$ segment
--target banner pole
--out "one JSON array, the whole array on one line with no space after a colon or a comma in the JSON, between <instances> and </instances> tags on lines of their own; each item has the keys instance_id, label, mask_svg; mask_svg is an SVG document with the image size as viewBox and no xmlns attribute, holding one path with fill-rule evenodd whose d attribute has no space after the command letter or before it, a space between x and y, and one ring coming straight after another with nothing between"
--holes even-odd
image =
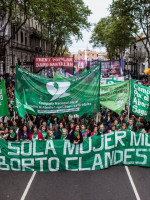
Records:
<instances>
[{"instance_id":1,"label":"banner pole","mask_svg":"<svg viewBox=\"0 0 150 200\"><path fill-rule=\"evenodd\" d=\"M128 111L128 119L129 121L130 110L130 106L131 100L130 95L131 97L131 77L130 75L130 78L129 82L130 80L129 85L129 98Z\"/></svg>"},{"instance_id":2,"label":"banner pole","mask_svg":"<svg viewBox=\"0 0 150 200\"><path fill-rule=\"evenodd\" d=\"M14 113L14 121L15 119L16 114L15 116L15 110Z\"/></svg>"},{"instance_id":3,"label":"banner pole","mask_svg":"<svg viewBox=\"0 0 150 200\"><path fill-rule=\"evenodd\" d=\"M27 112L26 111L27 117L29 118L30 122L31 120Z\"/></svg>"}]
</instances>

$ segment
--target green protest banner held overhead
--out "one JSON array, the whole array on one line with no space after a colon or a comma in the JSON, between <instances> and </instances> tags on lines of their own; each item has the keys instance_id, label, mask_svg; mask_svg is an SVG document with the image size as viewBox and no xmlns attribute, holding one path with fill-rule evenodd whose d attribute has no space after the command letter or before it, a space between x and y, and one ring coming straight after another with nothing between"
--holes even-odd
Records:
<instances>
[{"instance_id":1,"label":"green protest banner held overhead","mask_svg":"<svg viewBox=\"0 0 150 200\"><path fill-rule=\"evenodd\" d=\"M25 114L26 112L23 104L16 90L15 91L15 109L18 113L19 117L23 118L24 120L25 118Z\"/></svg>"},{"instance_id":2,"label":"green protest banner held overhead","mask_svg":"<svg viewBox=\"0 0 150 200\"><path fill-rule=\"evenodd\" d=\"M106 107L119 114L120 114L123 109L124 109L127 102L129 98L130 89L129 85L130 83L129 81L125 81L125 82L118 83L110 85L101 85L100 88L100 101L101 105L105 106Z\"/></svg>"},{"instance_id":3,"label":"green protest banner held overhead","mask_svg":"<svg viewBox=\"0 0 150 200\"><path fill-rule=\"evenodd\" d=\"M6 91L5 81L3 78L0 83L0 117L3 116L9 115L8 105Z\"/></svg>"},{"instance_id":4,"label":"green protest banner held overhead","mask_svg":"<svg viewBox=\"0 0 150 200\"><path fill-rule=\"evenodd\" d=\"M150 92L150 88L136 83L135 82L133 79L131 82L131 112L136 115L138 116L142 116L146 117L147 120L150 121L150 118L148 114L149 114L149 111L150 107L149 109Z\"/></svg>"},{"instance_id":5,"label":"green protest banner held overhead","mask_svg":"<svg viewBox=\"0 0 150 200\"><path fill-rule=\"evenodd\" d=\"M30 171L47 171L70 170L74 171L93 170L98 170L106 168L110 166L117 165L133 165L146 167L150 167L150 134L136 133L128 131L129 132L121 131L116 131L115 133L113 132L100 136L96 136L90 137L86 140L84 140L82 144L78 145L71 144L69 140L45 140L41 141L37 140L29 141L22 141L18 142L6 141L0 139L0 170Z\"/></svg>"},{"instance_id":6,"label":"green protest banner held overhead","mask_svg":"<svg viewBox=\"0 0 150 200\"><path fill-rule=\"evenodd\" d=\"M26 100L27 104L33 108L37 114L53 114L53 113L57 114L70 113L82 115L85 113L94 112L98 112L100 108L99 104L100 92L100 66L96 66L96 67L89 70L83 75L77 76L79 77L56 79L51 79L43 77L44 76L37 75L26 70L19 66L18 65L16 72L15 88L21 100L23 96L23 91L25 92Z\"/></svg>"}]
</instances>

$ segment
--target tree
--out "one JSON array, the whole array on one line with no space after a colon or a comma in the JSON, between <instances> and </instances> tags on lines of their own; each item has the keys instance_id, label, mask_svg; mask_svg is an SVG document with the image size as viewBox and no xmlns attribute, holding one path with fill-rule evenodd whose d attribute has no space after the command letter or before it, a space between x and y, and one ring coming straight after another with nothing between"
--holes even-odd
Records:
<instances>
[{"instance_id":1,"label":"tree","mask_svg":"<svg viewBox=\"0 0 150 200\"><path fill-rule=\"evenodd\" d=\"M44 27L47 27L48 31L47 37L50 43L50 56L62 56L69 45L73 44L72 43L71 36L75 36L76 40L81 39L82 39L82 35L81 30L90 28L90 24L87 19L87 18L91 13L91 11L85 5L83 1L81 0L37 0L36 2L36 6L34 7L35 17Z\"/></svg>"},{"instance_id":2,"label":"tree","mask_svg":"<svg viewBox=\"0 0 150 200\"><path fill-rule=\"evenodd\" d=\"M0 64L4 62L5 60L5 54L7 45L11 44L10 43L13 39L15 35L22 27L26 22L28 18L32 15L31 6L33 5L33 1L35 0L1 0L0 3L0 23L1 21L0 28Z\"/></svg>"},{"instance_id":3,"label":"tree","mask_svg":"<svg viewBox=\"0 0 150 200\"><path fill-rule=\"evenodd\" d=\"M105 47L108 53L109 60L115 57L117 57L118 54L121 55L122 58L125 50L125 48L127 48L134 39L133 35L132 35L130 30L132 26L132 19L130 18L128 18L128 22L130 22L130 24L128 25L126 17L122 18L115 19L114 17L109 16L105 18L103 18L96 24L92 34L90 42L94 44L92 45L95 47Z\"/></svg>"},{"instance_id":4,"label":"tree","mask_svg":"<svg viewBox=\"0 0 150 200\"><path fill-rule=\"evenodd\" d=\"M144 40L140 40L142 41L144 46L147 53L149 67L150 65L150 52L149 48L150 44L150 1L148 0L114 0L111 6L110 7L111 15L117 19L119 18L128 17L132 19L133 23L133 27L137 27L137 30L136 28L131 29L132 34L133 34L139 38L142 39L141 36L141 31L144 33L145 37L145 43Z\"/></svg>"}]
</instances>

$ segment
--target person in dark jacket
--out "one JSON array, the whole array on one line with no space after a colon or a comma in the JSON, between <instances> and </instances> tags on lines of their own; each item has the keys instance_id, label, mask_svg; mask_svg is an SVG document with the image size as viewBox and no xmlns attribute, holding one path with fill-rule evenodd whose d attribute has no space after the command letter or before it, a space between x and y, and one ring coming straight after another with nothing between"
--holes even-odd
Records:
<instances>
[{"instance_id":1,"label":"person in dark jacket","mask_svg":"<svg viewBox=\"0 0 150 200\"><path fill-rule=\"evenodd\" d=\"M8 139L7 137L7 140L12 141L16 141L17 137L16 133L14 131L14 127L10 127Z\"/></svg>"},{"instance_id":2,"label":"person in dark jacket","mask_svg":"<svg viewBox=\"0 0 150 200\"><path fill-rule=\"evenodd\" d=\"M28 127L27 126L27 125L22 126L24 127L20 127L18 134L18 135L19 138L17 139L22 140L28 140L29 138L29 136L30 132Z\"/></svg>"},{"instance_id":3,"label":"person in dark jacket","mask_svg":"<svg viewBox=\"0 0 150 200\"><path fill-rule=\"evenodd\" d=\"M70 142L74 144L79 144L83 142L83 138L82 134L80 130L80 126L79 125L75 125L74 129L75 130L71 132L70 138Z\"/></svg>"}]
</instances>

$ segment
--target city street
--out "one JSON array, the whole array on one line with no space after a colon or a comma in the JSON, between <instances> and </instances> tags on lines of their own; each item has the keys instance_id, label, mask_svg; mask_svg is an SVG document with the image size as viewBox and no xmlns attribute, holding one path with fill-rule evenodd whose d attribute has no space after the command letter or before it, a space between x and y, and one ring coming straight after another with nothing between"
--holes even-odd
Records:
<instances>
[{"instance_id":1,"label":"city street","mask_svg":"<svg viewBox=\"0 0 150 200\"><path fill-rule=\"evenodd\" d=\"M28 200L58 200L56 199L65 200L69 199L72 200L130 200L149 200L150 191L149 189L150 177L149 168L137 167L126 167L129 169L130 175L126 172L125 166L118 166L116 167L111 167L107 169L103 170L93 171L71 172L67 171L61 172L42 172L20 172L4 171L0 171L0 178L1 182L0 186L1 196L0 200L21 200L25 199ZM36 175L33 177L32 175Z\"/></svg>"}]
</instances>

